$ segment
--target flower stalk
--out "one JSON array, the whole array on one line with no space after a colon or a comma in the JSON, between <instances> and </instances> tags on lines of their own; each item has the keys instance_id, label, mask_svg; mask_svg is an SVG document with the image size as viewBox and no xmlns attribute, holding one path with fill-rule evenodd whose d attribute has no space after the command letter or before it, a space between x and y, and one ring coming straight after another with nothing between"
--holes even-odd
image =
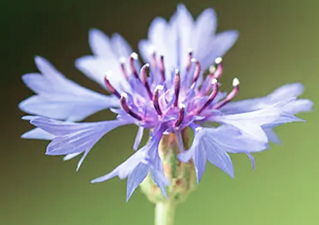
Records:
<instances>
[{"instance_id":1,"label":"flower stalk","mask_svg":"<svg viewBox=\"0 0 319 225\"><path fill-rule=\"evenodd\" d=\"M164 202L160 202L156 203L155 210L155 225L174 225L175 212L176 208L176 203L173 201L167 200L169 201Z\"/></svg>"}]
</instances>

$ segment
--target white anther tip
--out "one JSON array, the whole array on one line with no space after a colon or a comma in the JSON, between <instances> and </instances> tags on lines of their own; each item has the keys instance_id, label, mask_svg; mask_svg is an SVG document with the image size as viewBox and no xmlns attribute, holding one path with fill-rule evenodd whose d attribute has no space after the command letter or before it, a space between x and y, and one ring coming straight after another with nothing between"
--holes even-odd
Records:
<instances>
[{"instance_id":1,"label":"white anther tip","mask_svg":"<svg viewBox=\"0 0 319 225\"><path fill-rule=\"evenodd\" d=\"M213 84L213 85L219 82L218 81L218 80L214 78L214 80L213 78L211 83Z\"/></svg>"},{"instance_id":2,"label":"white anther tip","mask_svg":"<svg viewBox=\"0 0 319 225\"><path fill-rule=\"evenodd\" d=\"M134 60L138 60L138 54L134 52L131 54L131 56Z\"/></svg>"},{"instance_id":3,"label":"white anther tip","mask_svg":"<svg viewBox=\"0 0 319 225\"><path fill-rule=\"evenodd\" d=\"M217 57L215 60L216 65L217 64L220 64L222 62L222 58L221 57Z\"/></svg>"},{"instance_id":4,"label":"white anther tip","mask_svg":"<svg viewBox=\"0 0 319 225\"><path fill-rule=\"evenodd\" d=\"M143 66L147 67L150 67L149 63L147 63Z\"/></svg>"},{"instance_id":5,"label":"white anther tip","mask_svg":"<svg viewBox=\"0 0 319 225\"><path fill-rule=\"evenodd\" d=\"M121 97L125 98L129 97L127 95L127 93L123 92L122 94L121 92Z\"/></svg>"},{"instance_id":6,"label":"white anther tip","mask_svg":"<svg viewBox=\"0 0 319 225\"><path fill-rule=\"evenodd\" d=\"M109 80L112 76L113 75L112 71L107 71L106 74L106 79Z\"/></svg>"},{"instance_id":7,"label":"white anther tip","mask_svg":"<svg viewBox=\"0 0 319 225\"><path fill-rule=\"evenodd\" d=\"M152 54L155 54L156 51L155 46L151 45L149 48L149 52Z\"/></svg>"},{"instance_id":8,"label":"white anther tip","mask_svg":"<svg viewBox=\"0 0 319 225\"><path fill-rule=\"evenodd\" d=\"M233 81L232 85L235 87L239 85L240 83L238 79L236 78L234 78Z\"/></svg>"},{"instance_id":9,"label":"white anther tip","mask_svg":"<svg viewBox=\"0 0 319 225\"><path fill-rule=\"evenodd\" d=\"M155 89L159 91L163 90L164 88L164 86L162 85L157 85Z\"/></svg>"},{"instance_id":10,"label":"white anther tip","mask_svg":"<svg viewBox=\"0 0 319 225\"><path fill-rule=\"evenodd\" d=\"M209 73L212 74L216 71L216 67L213 65L212 64L209 68Z\"/></svg>"},{"instance_id":11,"label":"white anther tip","mask_svg":"<svg viewBox=\"0 0 319 225\"><path fill-rule=\"evenodd\" d=\"M126 59L123 55L122 58L121 56L119 60L121 64L124 64L126 61Z\"/></svg>"},{"instance_id":12,"label":"white anther tip","mask_svg":"<svg viewBox=\"0 0 319 225\"><path fill-rule=\"evenodd\" d=\"M175 69L175 74L179 74L179 70L177 69Z\"/></svg>"},{"instance_id":13,"label":"white anther tip","mask_svg":"<svg viewBox=\"0 0 319 225\"><path fill-rule=\"evenodd\" d=\"M196 126L195 131L201 131L202 129L202 127L197 127Z\"/></svg>"},{"instance_id":14,"label":"white anther tip","mask_svg":"<svg viewBox=\"0 0 319 225\"><path fill-rule=\"evenodd\" d=\"M181 103L179 103L179 108L181 109L185 109L186 108L185 104Z\"/></svg>"},{"instance_id":15,"label":"white anther tip","mask_svg":"<svg viewBox=\"0 0 319 225\"><path fill-rule=\"evenodd\" d=\"M192 63L197 63L198 62L197 59L193 58L191 60Z\"/></svg>"},{"instance_id":16,"label":"white anther tip","mask_svg":"<svg viewBox=\"0 0 319 225\"><path fill-rule=\"evenodd\" d=\"M190 55L193 51L192 48L188 48L188 50L187 50Z\"/></svg>"}]
</instances>

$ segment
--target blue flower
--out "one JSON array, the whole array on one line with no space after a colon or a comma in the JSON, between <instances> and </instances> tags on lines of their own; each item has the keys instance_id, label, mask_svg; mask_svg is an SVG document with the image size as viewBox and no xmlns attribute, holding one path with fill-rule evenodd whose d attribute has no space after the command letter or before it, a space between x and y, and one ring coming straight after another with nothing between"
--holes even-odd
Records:
<instances>
[{"instance_id":1,"label":"blue flower","mask_svg":"<svg viewBox=\"0 0 319 225\"><path fill-rule=\"evenodd\" d=\"M32 116L23 117L37 127L21 136L27 138L52 140L47 148L46 155L65 155L64 160L69 160L83 153L77 167L79 169L83 161L95 143L107 133L120 126L134 124L139 127L133 149L137 151L128 159L108 174L94 180L92 182L101 182L117 176L121 179L127 178L127 200L149 172L162 193L167 196L165 187L170 184L164 174L163 165L159 156L158 147L163 135L170 133L176 134L180 149L179 160L183 162L194 161L198 183L205 169L207 160L234 178L234 170L229 153L246 153L254 166L254 157L250 154L267 149L269 140L278 143L279 139L271 128L287 122L302 121L293 115L303 111L311 111L312 101L305 99L296 99L303 91L302 84L289 84L281 87L268 96L261 98L232 102L239 91L239 81L236 77L233 81L233 88L229 93L221 92L219 80L223 72L223 62L221 58L234 43L239 35L235 30L216 34L216 17L213 9L207 9L194 21L191 15L183 5L179 5L176 12L168 23L163 18L156 18L150 26L148 38L139 43L140 52L147 63L141 66L137 55L120 35L116 34L110 38L97 29L90 30L89 41L93 54L76 60L76 67L111 93L109 96L94 92L78 85L65 77L47 61L40 57L34 58L40 73L25 74L22 81L37 94L20 103L19 108ZM96 112L109 108L118 116L115 120L98 122L77 122ZM191 148L184 150L182 131L190 126L194 132L194 138ZM138 150L145 129L149 129L151 138L147 144ZM221 123L219 127L205 126L215 122ZM204 72L208 68L208 74L204 80Z\"/></svg>"}]
</instances>

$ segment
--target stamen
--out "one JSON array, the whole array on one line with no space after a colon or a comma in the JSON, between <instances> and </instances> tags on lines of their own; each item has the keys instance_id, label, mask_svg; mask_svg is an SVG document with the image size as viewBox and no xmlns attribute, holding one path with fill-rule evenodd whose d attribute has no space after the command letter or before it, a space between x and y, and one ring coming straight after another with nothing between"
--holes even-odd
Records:
<instances>
[{"instance_id":1,"label":"stamen","mask_svg":"<svg viewBox=\"0 0 319 225\"><path fill-rule=\"evenodd\" d=\"M203 82L205 82L202 86L200 92L201 94L205 96L210 90L213 84L213 79L214 79L212 75L207 75L206 80Z\"/></svg>"},{"instance_id":2,"label":"stamen","mask_svg":"<svg viewBox=\"0 0 319 225\"><path fill-rule=\"evenodd\" d=\"M134 62L138 60L138 56L137 53L133 52L130 56L129 60L130 62L130 67L132 71L132 72L137 79L139 79L139 76L137 72L135 67Z\"/></svg>"},{"instance_id":3,"label":"stamen","mask_svg":"<svg viewBox=\"0 0 319 225\"><path fill-rule=\"evenodd\" d=\"M196 83L197 79L198 80L201 70L201 66L199 62L194 58L190 61L194 63L195 63L195 69L193 77L192 83Z\"/></svg>"},{"instance_id":4,"label":"stamen","mask_svg":"<svg viewBox=\"0 0 319 225\"><path fill-rule=\"evenodd\" d=\"M212 92L209 96L208 100L205 103L197 112L197 114L200 114L203 110L209 106L214 99L218 93L219 87L218 88L218 83L217 79L213 79L211 83L212 83L213 87L213 91Z\"/></svg>"},{"instance_id":5,"label":"stamen","mask_svg":"<svg viewBox=\"0 0 319 225\"><path fill-rule=\"evenodd\" d=\"M149 64L145 64L141 69L141 80L147 91L150 98L151 100L152 98L152 93L150 87L148 83L147 78L148 77L150 73Z\"/></svg>"},{"instance_id":6,"label":"stamen","mask_svg":"<svg viewBox=\"0 0 319 225\"><path fill-rule=\"evenodd\" d=\"M116 89L112 86L110 82L110 78L112 75L113 74L109 71L108 73L107 71L105 78L104 76L104 81L105 85L109 92L113 94L119 98L121 97L121 96Z\"/></svg>"},{"instance_id":7,"label":"stamen","mask_svg":"<svg viewBox=\"0 0 319 225\"><path fill-rule=\"evenodd\" d=\"M222 59L223 58L219 57L215 59L215 65L211 66L209 69L210 74L212 74L215 79L219 79L223 73L224 67L223 69L223 64Z\"/></svg>"},{"instance_id":8,"label":"stamen","mask_svg":"<svg viewBox=\"0 0 319 225\"><path fill-rule=\"evenodd\" d=\"M184 104L180 104L179 106L180 110L179 112L179 116L175 124L175 127L179 127L183 121L185 116L185 106Z\"/></svg>"},{"instance_id":9,"label":"stamen","mask_svg":"<svg viewBox=\"0 0 319 225\"><path fill-rule=\"evenodd\" d=\"M152 68L154 68L154 70L157 66L156 55L156 51L154 46L151 46L150 48L150 52L152 57L151 64Z\"/></svg>"},{"instance_id":10,"label":"stamen","mask_svg":"<svg viewBox=\"0 0 319 225\"><path fill-rule=\"evenodd\" d=\"M191 48L189 49L188 50L188 62L186 68L186 72L190 72L189 71L191 67L193 55L193 52Z\"/></svg>"},{"instance_id":11,"label":"stamen","mask_svg":"<svg viewBox=\"0 0 319 225\"><path fill-rule=\"evenodd\" d=\"M174 106L177 107L178 103L180 88L181 83L180 80L181 80L179 71L176 68L175 73L175 79L174 83L175 81L174 85L175 84L174 88L175 92L175 97Z\"/></svg>"},{"instance_id":12,"label":"stamen","mask_svg":"<svg viewBox=\"0 0 319 225\"><path fill-rule=\"evenodd\" d=\"M213 106L213 109L218 109L220 108L232 100L237 94L239 90L239 80L236 78L234 78L233 81L233 87L234 87L232 91L225 97L225 99Z\"/></svg>"},{"instance_id":13,"label":"stamen","mask_svg":"<svg viewBox=\"0 0 319 225\"><path fill-rule=\"evenodd\" d=\"M157 67L156 56L156 52L153 52L152 55L152 59L151 64L153 68L156 68Z\"/></svg>"},{"instance_id":14,"label":"stamen","mask_svg":"<svg viewBox=\"0 0 319 225\"><path fill-rule=\"evenodd\" d=\"M165 77L165 70L164 61L164 57L162 54L160 57L159 68L162 80L164 82L166 78Z\"/></svg>"},{"instance_id":15,"label":"stamen","mask_svg":"<svg viewBox=\"0 0 319 225\"><path fill-rule=\"evenodd\" d=\"M162 113L159 103L159 91L161 91L165 88L161 85L158 85L155 89L154 95L153 98L153 102L155 110L156 110L157 114L161 116L162 114Z\"/></svg>"},{"instance_id":16,"label":"stamen","mask_svg":"<svg viewBox=\"0 0 319 225\"><path fill-rule=\"evenodd\" d=\"M126 70L125 67L126 60L125 57L122 57L119 59L120 63L122 72L125 78L128 79L128 75Z\"/></svg>"},{"instance_id":17,"label":"stamen","mask_svg":"<svg viewBox=\"0 0 319 225\"><path fill-rule=\"evenodd\" d=\"M127 96L128 97L126 93L122 93L120 98L120 102L122 107L124 111L130 115L138 120L140 120L141 122L142 118L142 117L133 112L129 107L126 101Z\"/></svg>"}]
</instances>

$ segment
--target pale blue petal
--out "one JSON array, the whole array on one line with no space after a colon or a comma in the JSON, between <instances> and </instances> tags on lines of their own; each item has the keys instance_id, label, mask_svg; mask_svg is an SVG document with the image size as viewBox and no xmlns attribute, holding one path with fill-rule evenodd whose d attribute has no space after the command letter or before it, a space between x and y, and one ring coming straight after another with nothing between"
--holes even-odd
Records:
<instances>
[{"instance_id":1,"label":"pale blue petal","mask_svg":"<svg viewBox=\"0 0 319 225\"><path fill-rule=\"evenodd\" d=\"M81 120L92 114L104 109L111 107L118 107L119 103L117 99L112 96L110 97L94 92L79 85L68 79L58 71L45 59L38 56L35 59L36 64L41 74L34 73L23 75L23 80L28 87L38 95L30 97L19 104L20 109L28 113L57 119L61 119L74 121Z\"/></svg>"},{"instance_id":2,"label":"pale blue petal","mask_svg":"<svg viewBox=\"0 0 319 225\"><path fill-rule=\"evenodd\" d=\"M169 181L166 177L165 178L163 165L161 160L159 154L158 146L163 134L163 132L167 129L163 126L160 126L157 130L157 131L154 135L151 141L153 140L152 146L149 150L148 152L150 165L151 169L151 175L155 184L159 187L163 194L166 199L167 197L166 189L165 187L169 185Z\"/></svg>"},{"instance_id":3,"label":"pale blue petal","mask_svg":"<svg viewBox=\"0 0 319 225\"><path fill-rule=\"evenodd\" d=\"M280 138L279 137L272 128L263 128L263 129L266 134L269 141L277 144L281 144Z\"/></svg>"},{"instance_id":4,"label":"pale blue petal","mask_svg":"<svg viewBox=\"0 0 319 225\"><path fill-rule=\"evenodd\" d=\"M307 99L299 99L293 102L292 102L286 106L285 107L285 111L291 114L297 114L301 112L307 112L312 111L313 103L313 102Z\"/></svg>"},{"instance_id":5,"label":"pale blue petal","mask_svg":"<svg viewBox=\"0 0 319 225\"><path fill-rule=\"evenodd\" d=\"M191 160L195 154L195 152L196 148L194 147L191 147L191 148L183 152L178 155L178 159L183 162L189 163L190 159ZM192 146L194 145L194 141L193 144Z\"/></svg>"},{"instance_id":6,"label":"pale blue petal","mask_svg":"<svg viewBox=\"0 0 319 225\"><path fill-rule=\"evenodd\" d=\"M199 183L204 172L205 171L207 158L205 149L206 145L205 147L200 144L199 145L195 151L194 157L193 157L196 173L197 178L197 182ZM204 146L204 143L203 144Z\"/></svg>"},{"instance_id":7,"label":"pale blue petal","mask_svg":"<svg viewBox=\"0 0 319 225\"><path fill-rule=\"evenodd\" d=\"M175 68L180 70L184 70L185 69L188 62L188 50L192 47L191 45L192 39L192 35L194 31L194 23L192 15L190 13L183 4L179 4L181 5L178 5L176 13L173 15L169 23L172 28L171 32L174 32L176 36L176 40L175 44L174 49L171 49L171 52L175 52L176 56Z\"/></svg>"},{"instance_id":8,"label":"pale blue petal","mask_svg":"<svg viewBox=\"0 0 319 225\"><path fill-rule=\"evenodd\" d=\"M116 33L112 35L111 40L112 48L114 53L119 57L125 57L129 56L132 52L132 50L130 46L126 41L120 34Z\"/></svg>"},{"instance_id":9,"label":"pale blue petal","mask_svg":"<svg viewBox=\"0 0 319 225\"><path fill-rule=\"evenodd\" d=\"M180 4L177 8L176 12L168 23L162 18L155 18L151 24L148 34L148 40L142 40L139 44L139 49L145 61L150 62L151 60L151 55L154 50L159 55L164 55L164 63L166 68L167 80L172 79L174 69L178 69L183 73L180 75L184 76L185 69L188 62L188 50L193 49L193 55L202 65L203 70L207 69L214 61L216 57L223 56L235 42L238 37L238 31L228 31L215 35L217 25L217 21L215 13L213 9L207 9L200 14L196 22L184 5ZM202 76L198 79L201 80Z\"/></svg>"},{"instance_id":10,"label":"pale blue petal","mask_svg":"<svg viewBox=\"0 0 319 225\"><path fill-rule=\"evenodd\" d=\"M130 123L130 121L120 121L122 120L109 121L90 123L80 123L64 122L46 118L40 117L27 117L27 119L31 119L30 123L38 127L51 134L55 135L54 139L50 143L47 148L46 155L68 155L67 159L75 157L76 153L80 153L85 152L79 162L77 170L78 170L81 164L88 153L97 141L108 132L122 125Z\"/></svg>"},{"instance_id":11,"label":"pale blue petal","mask_svg":"<svg viewBox=\"0 0 319 225\"><path fill-rule=\"evenodd\" d=\"M89 33L89 41L93 56L84 56L76 60L75 63L76 67L81 71L87 76L98 83L103 87L105 87L104 80L105 75L106 77L106 72L112 71L113 75L110 79L111 84L119 91L122 91L123 88L129 88L128 82L122 72L119 59L123 57L127 59L130 55L132 51L128 43L118 34L114 34L111 39L101 31L96 29L92 29ZM126 65L126 68L129 74L130 72L129 65ZM137 64L137 69L139 69L139 64Z\"/></svg>"},{"instance_id":12,"label":"pale blue petal","mask_svg":"<svg viewBox=\"0 0 319 225\"><path fill-rule=\"evenodd\" d=\"M90 149L85 151L84 152L77 165L76 171L78 171L80 168L83 162L88 154L90 150ZM74 154L76 154L75 152Z\"/></svg>"},{"instance_id":13,"label":"pale blue petal","mask_svg":"<svg viewBox=\"0 0 319 225\"><path fill-rule=\"evenodd\" d=\"M296 99L292 99L283 101L262 109L251 112L227 115L217 115L213 117L215 121L220 122L224 124L229 124L234 126L253 137L257 140L265 142L269 142L268 141L267 137L261 126L272 126L279 117L283 115L284 109L287 104L292 102ZM282 122L289 122L290 118L292 120L294 119L292 118L285 117Z\"/></svg>"},{"instance_id":14,"label":"pale blue petal","mask_svg":"<svg viewBox=\"0 0 319 225\"><path fill-rule=\"evenodd\" d=\"M135 140L133 147L133 150L137 150L141 142L143 136L144 130L144 128L143 127L139 127Z\"/></svg>"},{"instance_id":15,"label":"pale blue petal","mask_svg":"<svg viewBox=\"0 0 319 225\"><path fill-rule=\"evenodd\" d=\"M215 36L208 39L208 43L204 44L203 42L200 42L200 50L197 51L200 53L199 61L201 62L202 66L203 69L207 69L211 64L213 64L216 58L224 56L229 49L233 46L238 38L239 34L237 31L233 30L228 30L230 31L225 31L221 33L219 33Z\"/></svg>"},{"instance_id":16,"label":"pale blue petal","mask_svg":"<svg viewBox=\"0 0 319 225\"><path fill-rule=\"evenodd\" d=\"M70 121L79 121L99 111L112 107L119 107L119 103L118 99L114 96L102 96L102 95L97 98L93 98L89 96L85 96L77 95L75 91L72 95L62 94L58 93L54 93L39 95L32 96L23 101L19 104L19 108L25 112L31 114L48 117L55 119L62 119Z\"/></svg>"},{"instance_id":17,"label":"pale blue petal","mask_svg":"<svg viewBox=\"0 0 319 225\"><path fill-rule=\"evenodd\" d=\"M24 133L21 137L27 139L33 139L48 140L52 140L55 136L39 128L34 128L36 129L33 129L29 131Z\"/></svg>"},{"instance_id":18,"label":"pale blue petal","mask_svg":"<svg viewBox=\"0 0 319 225\"><path fill-rule=\"evenodd\" d=\"M48 145L47 150L47 155L63 155L68 154L85 151L86 150L90 150L95 144L98 140L108 132L118 127L118 126L126 124L122 122L116 121L109 121L103 122L93 123L90 125L78 127L78 131L69 131L71 132L62 136L58 136ZM34 126L37 124L33 122Z\"/></svg>"},{"instance_id":19,"label":"pale blue petal","mask_svg":"<svg viewBox=\"0 0 319 225\"><path fill-rule=\"evenodd\" d=\"M127 160L115 169L110 173L91 181L92 183L101 182L105 181L116 176L117 176L121 179L128 177L127 192L127 201L138 185L143 181L149 170L151 170L151 174L154 181L157 185L162 191L164 196L166 196L165 188L168 184L168 181L165 176L162 163L158 154L158 146L162 136L162 134L165 129L160 127L152 138L147 144L147 145L140 149Z\"/></svg>"},{"instance_id":20,"label":"pale blue petal","mask_svg":"<svg viewBox=\"0 0 319 225\"><path fill-rule=\"evenodd\" d=\"M75 61L75 65L80 71L93 80L99 84L104 88L105 88L105 81L104 81L106 74L108 71L112 71L113 76L110 76L110 82L115 89L120 92L124 90L123 89L122 87L129 88L129 85L121 70L119 59L115 58L116 57L104 59L106 58L100 58L92 56L84 56L80 58L79 58Z\"/></svg>"},{"instance_id":21,"label":"pale blue petal","mask_svg":"<svg viewBox=\"0 0 319 225\"><path fill-rule=\"evenodd\" d=\"M206 134L206 136L212 138L213 141L222 148L226 151L232 153L247 153L259 152L264 150L268 148L268 144L254 139L250 136L234 127L227 125L222 125L217 128L207 128L203 129L203 134Z\"/></svg>"},{"instance_id":22,"label":"pale blue petal","mask_svg":"<svg viewBox=\"0 0 319 225\"><path fill-rule=\"evenodd\" d=\"M144 162L147 157L147 146L144 146L143 148L137 151L129 158L124 162L117 167L111 172L105 175L95 179L90 182L92 183L96 183L103 182L116 176L118 176L121 180L127 178L132 171L142 162Z\"/></svg>"},{"instance_id":23,"label":"pale blue petal","mask_svg":"<svg viewBox=\"0 0 319 225\"><path fill-rule=\"evenodd\" d=\"M252 170L255 171L255 160L253 156L251 155L253 154L247 153L246 154L251 162L252 166Z\"/></svg>"},{"instance_id":24,"label":"pale blue petal","mask_svg":"<svg viewBox=\"0 0 319 225\"><path fill-rule=\"evenodd\" d=\"M179 154L178 157L182 162L188 162L192 158L194 161L198 182L199 182L203 173L205 169L206 163L206 158L214 165L225 172L232 177L234 177L234 170L231 159L227 153L244 153L248 154L264 150L268 148L268 146L266 143L257 141L253 139L249 136L243 133L239 130L231 126L222 125L217 128L195 128L195 131L193 143L190 149L184 152Z\"/></svg>"},{"instance_id":25,"label":"pale blue petal","mask_svg":"<svg viewBox=\"0 0 319 225\"><path fill-rule=\"evenodd\" d=\"M167 194L166 189L165 187L169 185L169 182L167 178L165 177L164 172L163 170L158 170L158 168L156 169L151 168L151 176L155 184L158 186L162 193L165 198L167 199Z\"/></svg>"},{"instance_id":26,"label":"pale blue petal","mask_svg":"<svg viewBox=\"0 0 319 225\"><path fill-rule=\"evenodd\" d=\"M176 136L178 145L179 147L179 149L182 153L184 150L184 144L181 131L179 130L177 131L175 131Z\"/></svg>"},{"instance_id":27,"label":"pale blue petal","mask_svg":"<svg viewBox=\"0 0 319 225\"><path fill-rule=\"evenodd\" d=\"M97 57L108 58L113 58L114 56L112 48L109 37L106 35L101 31L97 29L91 29L89 32L89 44L91 48L92 53Z\"/></svg>"},{"instance_id":28,"label":"pale blue petal","mask_svg":"<svg viewBox=\"0 0 319 225\"><path fill-rule=\"evenodd\" d=\"M274 104L278 102L297 97L303 93L304 88L301 83L293 83L291 84L287 84L280 87L274 91L270 94L264 97L245 100L235 102L231 102L222 107L221 110L225 113L230 114L248 112L261 109L269 106ZM300 112L306 111L310 111L312 107L312 102L306 99L297 99L297 100L286 105L285 111L286 111L292 114L296 114Z\"/></svg>"},{"instance_id":29,"label":"pale blue petal","mask_svg":"<svg viewBox=\"0 0 319 225\"><path fill-rule=\"evenodd\" d=\"M75 153L69 154L64 157L63 158L64 161L70 160L83 153L81 152L77 152L79 153Z\"/></svg>"},{"instance_id":30,"label":"pale blue petal","mask_svg":"<svg viewBox=\"0 0 319 225\"><path fill-rule=\"evenodd\" d=\"M223 149L223 146L222 146L217 142L213 139L209 133L207 134L203 133L200 142L200 148L205 149L207 159L208 159L210 163L211 163L228 174L229 176L234 177L234 170L231 159L230 158L226 151L228 149ZM214 138L218 139L218 135Z\"/></svg>"},{"instance_id":31,"label":"pale blue petal","mask_svg":"<svg viewBox=\"0 0 319 225\"><path fill-rule=\"evenodd\" d=\"M130 174L128 177L127 184L127 193L126 200L127 202L135 190L139 185L144 180L148 173L150 168L149 167L149 166L142 163L135 167L135 168Z\"/></svg>"}]
</instances>

